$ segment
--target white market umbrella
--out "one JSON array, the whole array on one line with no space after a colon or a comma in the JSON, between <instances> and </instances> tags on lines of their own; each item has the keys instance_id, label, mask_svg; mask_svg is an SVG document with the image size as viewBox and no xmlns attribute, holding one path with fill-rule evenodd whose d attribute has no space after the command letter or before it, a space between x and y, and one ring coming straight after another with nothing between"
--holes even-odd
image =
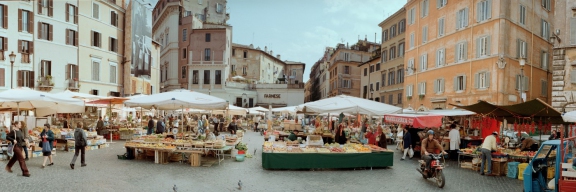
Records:
<instances>
[{"instance_id":1,"label":"white market umbrella","mask_svg":"<svg viewBox=\"0 0 576 192\"><path fill-rule=\"evenodd\" d=\"M251 110L254 110L264 112L269 112L269 109L264 108L259 106L259 107L248 108Z\"/></svg>"},{"instance_id":2,"label":"white market umbrella","mask_svg":"<svg viewBox=\"0 0 576 192\"><path fill-rule=\"evenodd\" d=\"M254 115L264 115L264 113L256 110L250 109L249 108L249 113L247 114Z\"/></svg>"},{"instance_id":3,"label":"white market umbrella","mask_svg":"<svg viewBox=\"0 0 576 192\"><path fill-rule=\"evenodd\" d=\"M89 94L76 92L68 91L70 90L65 90L65 91L53 94L56 96L68 98L86 99L91 100L104 98L105 97Z\"/></svg>"},{"instance_id":4,"label":"white market umbrella","mask_svg":"<svg viewBox=\"0 0 576 192\"><path fill-rule=\"evenodd\" d=\"M180 109L189 108L211 110L224 110L229 104L223 99L198 92L186 90L175 90L173 91L160 93L151 95L128 100L124 104L130 107L141 107L149 109L154 108L160 110L176 110Z\"/></svg>"},{"instance_id":5,"label":"white market umbrella","mask_svg":"<svg viewBox=\"0 0 576 192\"><path fill-rule=\"evenodd\" d=\"M274 108L270 111L274 112L278 112L285 113L295 114L297 110L296 111L296 106L290 106L286 107Z\"/></svg>"},{"instance_id":6,"label":"white market umbrella","mask_svg":"<svg viewBox=\"0 0 576 192\"><path fill-rule=\"evenodd\" d=\"M80 113L84 112L84 103L82 100L69 98L60 97L50 93L42 92L33 90L26 88L17 88L0 92L0 108L17 108L19 114L20 108L25 109L36 109L35 116L45 116L57 113Z\"/></svg>"},{"instance_id":7,"label":"white market umbrella","mask_svg":"<svg viewBox=\"0 0 576 192\"><path fill-rule=\"evenodd\" d=\"M225 114L227 113L229 115L238 115L245 116L249 111L249 110L245 108L239 107L233 105L229 105L227 110L213 110L212 113L215 114Z\"/></svg>"},{"instance_id":8,"label":"white market umbrella","mask_svg":"<svg viewBox=\"0 0 576 192\"><path fill-rule=\"evenodd\" d=\"M562 116L563 120L566 122L576 122L576 111L572 111L570 112L564 113Z\"/></svg>"},{"instance_id":9,"label":"white market umbrella","mask_svg":"<svg viewBox=\"0 0 576 192\"><path fill-rule=\"evenodd\" d=\"M241 76L235 76L231 78L234 80L245 80L245 78Z\"/></svg>"},{"instance_id":10,"label":"white market umbrella","mask_svg":"<svg viewBox=\"0 0 576 192\"><path fill-rule=\"evenodd\" d=\"M382 116L386 114L393 114L402 112L402 108L374 101L356 97L344 95L340 95L333 97L324 99L312 102L305 103L298 106L298 111L305 113L323 113L340 114L340 113L361 114L375 116Z\"/></svg>"}]
</instances>

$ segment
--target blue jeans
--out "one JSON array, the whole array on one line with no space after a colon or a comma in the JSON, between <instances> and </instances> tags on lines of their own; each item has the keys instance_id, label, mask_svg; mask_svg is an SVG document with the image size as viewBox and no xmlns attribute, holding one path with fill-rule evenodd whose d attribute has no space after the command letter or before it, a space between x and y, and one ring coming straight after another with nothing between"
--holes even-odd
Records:
<instances>
[{"instance_id":1,"label":"blue jeans","mask_svg":"<svg viewBox=\"0 0 576 192\"><path fill-rule=\"evenodd\" d=\"M22 147L24 152L25 152L25 158L28 159L29 158L28 151L28 147L26 146L24 147Z\"/></svg>"},{"instance_id":2,"label":"blue jeans","mask_svg":"<svg viewBox=\"0 0 576 192\"><path fill-rule=\"evenodd\" d=\"M491 151L487 149L481 148L482 155L481 160L482 158L480 173L484 173L485 166L486 160L488 164L488 167L487 174L491 174L492 168L492 162L491 157L492 159L491 152Z\"/></svg>"}]
</instances>

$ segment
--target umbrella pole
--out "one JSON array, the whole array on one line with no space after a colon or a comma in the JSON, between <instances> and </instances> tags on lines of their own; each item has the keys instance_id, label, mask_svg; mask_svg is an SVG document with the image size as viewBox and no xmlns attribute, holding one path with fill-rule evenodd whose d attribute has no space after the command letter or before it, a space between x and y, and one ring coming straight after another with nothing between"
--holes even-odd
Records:
<instances>
[{"instance_id":1,"label":"umbrella pole","mask_svg":"<svg viewBox=\"0 0 576 192\"><path fill-rule=\"evenodd\" d=\"M112 116L111 110L112 102L110 101L108 109L108 112L110 116L109 119L110 121L112 118L111 114ZM110 139L110 143L113 143L112 133L113 132L109 131ZM106 115L108 115L107 113Z\"/></svg>"},{"instance_id":2,"label":"umbrella pole","mask_svg":"<svg viewBox=\"0 0 576 192\"><path fill-rule=\"evenodd\" d=\"M183 134L184 131L184 127L183 123L184 121L184 117L183 113L184 115L184 109L182 105L181 118L181 119L182 120L178 121L181 125L179 125ZM184 139L184 134L181 135L183 135L182 139ZM182 123L179 122L182 121Z\"/></svg>"}]
</instances>

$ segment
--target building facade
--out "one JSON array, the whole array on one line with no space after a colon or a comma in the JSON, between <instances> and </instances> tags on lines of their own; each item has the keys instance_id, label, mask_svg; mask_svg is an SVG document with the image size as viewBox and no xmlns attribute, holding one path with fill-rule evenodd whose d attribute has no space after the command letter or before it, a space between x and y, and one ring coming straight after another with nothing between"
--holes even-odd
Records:
<instances>
[{"instance_id":1,"label":"building facade","mask_svg":"<svg viewBox=\"0 0 576 192\"><path fill-rule=\"evenodd\" d=\"M521 96L527 100L538 98L550 103L549 91L552 78L549 68L552 47L549 41L550 31L554 17L554 9L548 0L522 1L518 0L502 1L481 0L465 1L447 1L409 0L406 5L406 51L404 59L406 66L404 107L420 110L453 108L447 104L470 105L482 100L499 105L508 105L522 102Z\"/></svg>"},{"instance_id":2,"label":"building facade","mask_svg":"<svg viewBox=\"0 0 576 192\"><path fill-rule=\"evenodd\" d=\"M405 52L406 20L406 10L402 8L379 24L382 30L382 46L381 51L380 66L376 65L374 71L377 73L373 76L379 76L379 78L374 81L380 81L380 88L376 88L376 90L379 94L381 102L401 107L403 106L404 83L405 63L404 56Z\"/></svg>"},{"instance_id":3,"label":"building facade","mask_svg":"<svg viewBox=\"0 0 576 192\"><path fill-rule=\"evenodd\" d=\"M554 45L552 68L553 72L552 93L552 106L556 109L562 112L572 111L576 109L576 87L576 58L576 32L576 10L572 9L576 6L576 1L572 0L560 1L554 1L556 17L554 20L552 37L552 41Z\"/></svg>"},{"instance_id":4,"label":"building facade","mask_svg":"<svg viewBox=\"0 0 576 192\"><path fill-rule=\"evenodd\" d=\"M361 74L362 74L358 65L371 59L373 50L379 49L380 45L375 43L369 42L366 40L359 40L356 44L349 46L342 44L338 44L335 50L330 56L328 72L330 73L329 77L329 93L328 97L336 96L341 94L358 97L367 98L363 95L367 95L370 91L365 87L361 87Z\"/></svg>"}]
</instances>

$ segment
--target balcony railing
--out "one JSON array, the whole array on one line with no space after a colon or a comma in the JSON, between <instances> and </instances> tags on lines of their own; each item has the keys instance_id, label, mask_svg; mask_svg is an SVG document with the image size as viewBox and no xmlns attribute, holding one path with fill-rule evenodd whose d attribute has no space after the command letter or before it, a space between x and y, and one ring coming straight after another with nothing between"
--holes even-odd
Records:
<instances>
[{"instance_id":1,"label":"balcony railing","mask_svg":"<svg viewBox=\"0 0 576 192\"><path fill-rule=\"evenodd\" d=\"M52 81L52 77L44 76L46 77L40 77L39 83L39 87L52 87L53 85Z\"/></svg>"},{"instance_id":2,"label":"balcony railing","mask_svg":"<svg viewBox=\"0 0 576 192\"><path fill-rule=\"evenodd\" d=\"M80 86L79 85L79 81L75 80L77 81L73 80L69 80L68 87L70 90L78 90Z\"/></svg>"},{"instance_id":3,"label":"balcony railing","mask_svg":"<svg viewBox=\"0 0 576 192\"><path fill-rule=\"evenodd\" d=\"M300 83L296 84L288 84L288 88L291 89L303 89L305 85L303 84L305 83Z\"/></svg>"}]
</instances>

